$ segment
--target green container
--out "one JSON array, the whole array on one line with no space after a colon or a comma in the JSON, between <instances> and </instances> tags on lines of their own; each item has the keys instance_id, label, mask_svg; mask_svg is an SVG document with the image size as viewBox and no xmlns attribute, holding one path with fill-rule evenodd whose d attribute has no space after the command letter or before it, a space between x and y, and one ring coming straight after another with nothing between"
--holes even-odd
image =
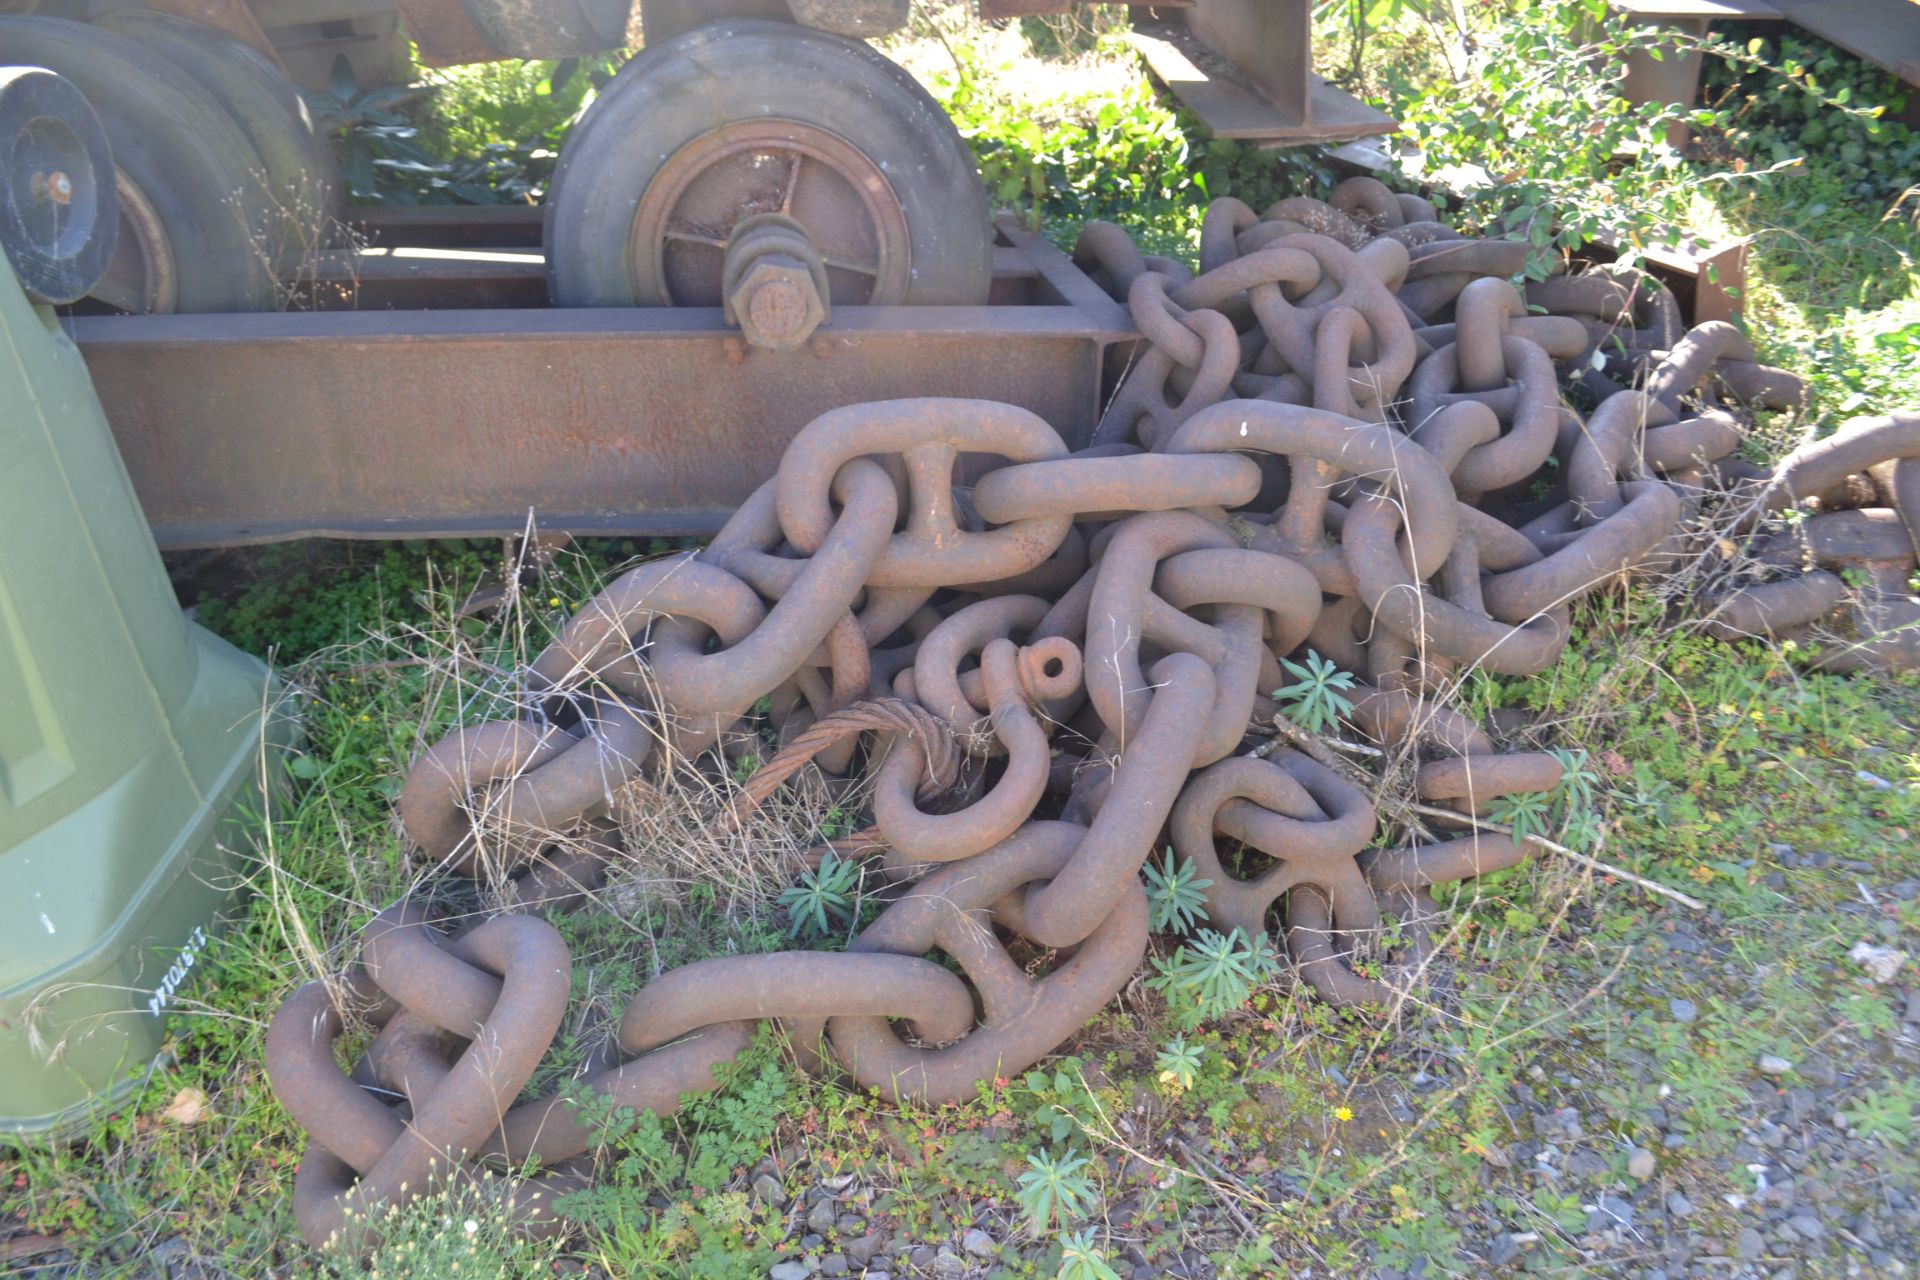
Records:
<instances>
[{"instance_id":1,"label":"green container","mask_svg":"<svg viewBox=\"0 0 1920 1280\"><path fill-rule=\"evenodd\" d=\"M49 309L32 305L11 271L0 268L0 1133L58 1130L127 1095L161 1050L168 1012L193 996L197 968L250 857L263 779L283 776L276 753L294 734L286 714L265 714L282 696L264 665L184 619L80 356Z\"/></svg>"}]
</instances>

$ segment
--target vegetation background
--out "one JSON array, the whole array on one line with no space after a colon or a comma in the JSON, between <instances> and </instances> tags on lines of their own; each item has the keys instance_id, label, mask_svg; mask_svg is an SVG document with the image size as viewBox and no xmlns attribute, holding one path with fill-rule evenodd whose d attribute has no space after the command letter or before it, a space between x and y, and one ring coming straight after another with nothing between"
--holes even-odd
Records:
<instances>
[{"instance_id":1,"label":"vegetation background","mask_svg":"<svg viewBox=\"0 0 1920 1280\"><path fill-rule=\"evenodd\" d=\"M1153 969L1056 1061L937 1114L901 1110L793 1070L774 1041L760 1041L721 1091L675 1117L601 1115L612 1143L599 1188L570 1206L582 1228L563 1245L516 1244L483 1200L445 1196L400 1214L366 1268L307 1255L291 1228L289 1189L303 1139L268 1093L259 1062L265 1019L289 989L349 955L356 928L412 883L389 806L411 754L459 720L483 716L498 681L619 566L664 544L581 543L491 620L460 616L468 591L501 570L492 544L295 544L180 568L183 594L203 623L275 662L304 695L308 739L235 927L210 955L167 1063L79 1142L0 1147L0 1227L63 1237L48 1276L760 1276L779 1264L1018 1276L1464 1275L1504 1267L1543 1274L1902 1275L1920 1241L1916 982L1911 965L1886 982L1849 956L1859 942L1920 952L1920 688L1913 679L1810 675L1792 651L1710 644L1650 595L1593 600L1559 666L1534 680L1475 679L1467 699L1518 737L1579 754L1573 783L1521 823L1605 847L1608 859L1705 901L1695 913L1548 857L1460 888L1425 998L1391 1023L1318 1005L1290 983L1265 945L1195 929L1192 880L1168 857L1149 871L1160 939ZM1854 414L1920 405L1920 147L1896 84L1844 53L1779 28L1728 29L1714 49L1688 155L1658 146L1674 108L1627 109L1615 94L1616 54L1634 40L1592 2L1332 0L1317 9L1319 68L1407 123L1399 183L1449 178L1448 216L1468 229L1529 239L1540 261L1601 234L1629 250L1692 231L1753 238L1744 310L1763 356L1812 378L1811 409L1762 423L1751 448L1764 456ZM1117 219L1157 251L1190 254L1206 200L1325 193L1333 174L1315 150L1269 153L1206 139L1150 84L1106 12L988 26L951 3L924 4L887 48L953 113L993 194L1067 245L1087 218ZM837 814L797 804L757 861L703 843L686 812L658 814L602 914L562 922L579 962L577 1011L613 1008L652 972L716 950L839 945L872 910L857 865L803 874L794 852ZM565 134L620 58L433 71L400 90L339 90L321 104L363 202L538 202ZM1293 700L1338 717L1338 680L1302 669Z\"/></svg>"}]
</instances>

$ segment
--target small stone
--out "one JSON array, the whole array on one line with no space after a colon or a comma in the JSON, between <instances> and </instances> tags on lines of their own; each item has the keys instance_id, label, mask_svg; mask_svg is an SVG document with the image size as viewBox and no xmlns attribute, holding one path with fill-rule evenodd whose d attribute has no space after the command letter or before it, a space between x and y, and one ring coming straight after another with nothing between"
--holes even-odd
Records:
<instances>
[{"instance_id":1,"label":"small stone","mask_svg":"<svg viewBox=\"0 0 1920 1280\"><path fill-rule=\"evenodd\" d=\"M932 1270L936 1276L958 1277L965 1274L967 1263L945 1246L941 1246L934 1260Z\"/></svg>"},{"instance_id":2,"label":"small stone","mask_svg":"<svg viewBox=\"0 0 1920 1280\"><path fill-rule=\"evenodd\" d=\"M769 1280L808 1280L810 1273L806 1265L800 1261L790 1260L774 1264L768 1271Z\"/></svg>"},{"instance_id":3,"label":"small stone","mask_svg":"<svg viewBox=\"0 0 1920 1280\"><path fill-rule=\"evenodd\" d=\"M849 1242L845 1247L846 1254L856 1265L865 1266L879 1252L885 1238L874 1234L868 1234Z\"/></svg>"},{"instance_id":4,"label":"small stone","mask_svg":"<svg viewBox=\"0 0 1920 1280\"><path fill-rule=\"evenodd\" d=\"M1586 1226L1587 1233L1592 1234L1612 1228L1631 1228L1633 1224L1633 1208L1630 1202L1612 1195L1602 1195L1589 1216Z\"/></svg>"},{"instance_id":5,"label":"small stone","mask_svg":"<svg viewBox=\"0 0 1920 1280\"><path fill-rule=\"evenodd\" d=\"M1656 1157L1651 1151L1636 1147L1629 1152L1627 1168L1629 1175L1639 1181L1645 1181L1653 1176L1657 1167Z\"/></svg>"},{"instance_id":6,"label":"small stone","mask_svg":"<svg viewBox=\"0 0 1920 1280\"><path fill-rule=\"evenodd\" d=\"M1892 947L1880 946L1861 940L1848 952L1848 958L1861 966L1871 981L1880 986L1892 982L1908 959L1907 953Z\"/></svg>"},{"instance_id":7,"label":"small stone","mask_svg":"<svg viewBox=\"0 0 1920 1280\"><path fill-rule=\"evenodd\" d=\"M1761 1054L1758 1059L1756 1064L1759 1071L1766 1075L1776 1077L1781 1076L1793 1069L1793 1063L1787 1059L1775 1054Z\"/></svg>"},{"instance_id":8,"label":"small stone","mask_svg":"<svg viewBox=\"0 0 1920 1280\"><path fill-rule=\"evenodd\" d=\"M1765 1251L1766 1246L1764 1237L1752 1227L1742 1228L1737 1238L1736 1250L1741 1260L1750 1261L1758 1259Z\"/></svg>"},{"instance_id":9,"label":"small stone","mask_svg":"<svg viewBox=\"0 0 1920 1280\"><path fill-rule=\"evenodd\" d=\"M1830 1059L1816 1055L1799 1066L1798 1073L1814 1085L1825 1087L1830 1087L1836 1084L1838 1078L1836 1069Z\"/></svg>"},{"instance_id":10,"label":"small stone","mask_svg":"<svg viewBox=\"0 0 1920 1280\"><path fill-rule=\"evenodd\" d=\"M1683 1219L1689 1217L1694 1212L1694 1207L1688 1198L1678 1190L1668 1194L1665 1201L1665 1205L1667 1212L1671 1217Z\"/></svg>"},{"instance_id":11,"label":"small stone","mask_svg":"<svg viewBox=\"0 0 1920 1280\"><path fill-rule=\"evenodd\" d=\"M934 1264L937 1255L935 1249L930 1246L923 1245L914 1247L910 1250L908 1257L910 1264L919 1270L926 1270Z\"/></svg>"},{"instance_id":12,"label":"small stone","mask_svg":"<svg viewBox=\"0 0 1920 1280\"><path fill-rule=\"evenodd\" d=\"M987 1232L975 1227L966 1232L962 1239L962 1247L967 1253L983 1258L992 1256L995 1249L995 1242Z\"/></svg>"},{"instance_id":13,"label":"small stone","mask_svg":"<svg viewBox=\"0 0 1920 1280\"><path fill-rule=\"evenodd\" d=\"M1692 1022L1696 1019L1698 1012L1697 1005L1691 1000L1676 997L1670 1000L1669 1005L1671 1015L1678 1023L1687 1024Z\"/></svg>"},{"instance_id":14,"label":"small stone","mask_svg":"<svg viewBox=\"0 0 1920 1280\"><path fill-rule=\"evenodd\" d=\"M1605 1176L1608 1171L1608 1164L1598 1154L1584 1149L1578 1149L1568 1156L1566 1163L1566 1171L1569 1176L1588 1181Z\"/></svg>"},{"instance_id":15,"label":"small stone","mask_svg":"<svg viewBox=\"0 0 1920 1280\"><path fill-rule=\"evenodd\" d=\"M1497 1267L1507 1266L1520 1252L1520 1246L1513 1233L1503 1232L1491 1241L1486 1258L1490 1265Z\"/></svg>"},{"instance_id":16,"label":"small stone","mask_svg":"<svg viewBox=\"0 0 1920 1280\"><path fill-rule=\"evenodd\" d=\"M865 1220L857 1215L851 1214L842 1214L837 1219L835 1225L835 1232L843 1237L850 1238L864 1234L866 1225Z\"/></svg>"},{"instance_id":17,"label":"small stone","mask_svg":"<svg viewBox=\"0 0 1920 1280\"><path fill-rule=\"evenodd\" d=\"M847 1256L841 1253L836 1252L827 1254L820 1259L819 1270L822 1275L832 1277L847 1276L851 1270Z\"/></svg>"},{"instance_id":18,"label":"small stone","mask_svg":"<svg viewBox=\"0 0 1920 1280\"><path fill-rule=\"evenodd\" d=\"M809 1230L824 1237L835 1230L838 1218L837 1205L830 1199L823 1199L815 1203L807 1214L806 1221Z\"/></svg>"},{"instance_id":19,"label":"small stone","mask_svg":"<svg viewBox=\"0 0 1920 1280\"><path fill-rule=\"evenodd\" d=\"M1794 1233L1807 1240L1817 1239L1825 1234L1824 1224L1816 1217L1810 1214L1798 1214L1789 1219L1787 1225Z\"/></svg>"},{"instance_id":20,"label":"small stone","mask_svg":"<svg viewBox=\"0 0 1920 1280\"><path fill-rule=\"evenodd\" d=\"M751 1186L752 1198L757 1203L771 1205L775 1207L783 1207L788 1202L780 1180L770 1174L761 1174L753 1179Z\"/></svg>"}]
</instances>

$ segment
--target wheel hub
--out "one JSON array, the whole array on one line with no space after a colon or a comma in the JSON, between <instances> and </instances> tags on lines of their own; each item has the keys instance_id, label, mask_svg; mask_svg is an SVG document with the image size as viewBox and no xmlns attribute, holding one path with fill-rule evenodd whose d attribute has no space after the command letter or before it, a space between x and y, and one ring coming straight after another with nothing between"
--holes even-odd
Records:
<instances>
[{"instance_id":1,"label":"wheel hub","mask_svg":"<svg viewBox=\"0 0 1920 1280\"><path fill-rule=\"evenodd\" d=\"M910 281L910 243L905 215L886 176L863 152L829 130L791 119L755 118L726 123L687 143L665 163L640 200L633 223L630 258L640 299L647 305L722 306L722 263L734 224L757 214L783 213L800 223L825 259L834 304L894 305L904 301Z\"/></svg>"}]
</instances>

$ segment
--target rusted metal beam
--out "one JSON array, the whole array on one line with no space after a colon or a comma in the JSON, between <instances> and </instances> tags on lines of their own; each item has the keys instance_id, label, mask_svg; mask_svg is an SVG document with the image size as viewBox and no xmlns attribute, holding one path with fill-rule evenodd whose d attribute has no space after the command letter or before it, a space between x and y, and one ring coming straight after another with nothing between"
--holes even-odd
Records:
<instances>
[{"instance_id":1,"label":"rusted metal beam","mask_svg":"<svg viewBox=\"0 0 1920 1280\"><path fill-rule=\"evenodd\" d=\"M676 534L713 532L772 470L788 439L829 408L889 397L939 395L1011 401L1037 412L1072 442L1084 441L1098 417L1102 364L1109 345L1136 337L1128 315L1041 238L1007 231L1033 265L1028 306L839 309L806 348L782 352L749 350L716 308L295 313L266 315L71 318L65 324L83 352L156 537L167 548L263 542L306 536L389 537L518 533L532 510L543 529L576 533Z\"/></svg>"}]
</instances>

